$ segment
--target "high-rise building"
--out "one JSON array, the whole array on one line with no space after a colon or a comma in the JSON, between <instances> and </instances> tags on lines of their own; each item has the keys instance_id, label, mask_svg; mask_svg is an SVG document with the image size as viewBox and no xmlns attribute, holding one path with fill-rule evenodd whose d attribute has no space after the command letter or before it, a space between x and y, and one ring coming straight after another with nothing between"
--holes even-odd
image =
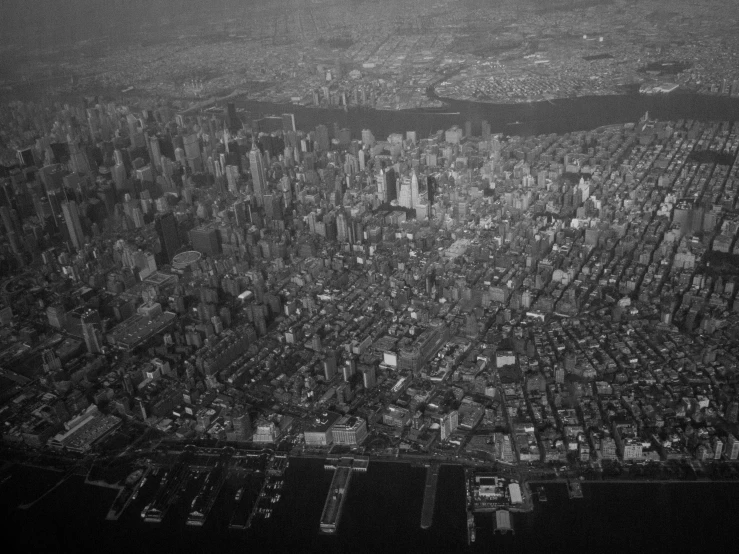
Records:
<instances>
[{"instance_id":1,"label":"high-rise building","mask_svg":"<svg viewBox=\"0 0 739 554\"><path fill-rule=\"evenodd\" d=\"M82 230L78 208L76 201L71 201L61 204L62 211L69 235L71 241L75 248L79 250L83 246L86 244L86 239Z\"/></svg>"},{"instance_id":2,"label":"high-rise building","mask_svg":"<svg viewBox=\"0 0 739 554\"><path fill-rule=\"evenodd\" d=\"M171 212L158 215L155 220L155 229L159 238L161 249L161 257L165 263L169 264L181 246L180 242L176 217Z\"/></svg>"},{"instance_id":3,"label":"high-rise building","mask_svg":"<svg viewBox=\"0 0 739 554\"><path fill-rule=\"evenodd\" d=\"M201 227L190 230L190 239L193 249L197 251L211 256L215 256L221 254L221 248L219 243L217 229L210 227Z\"/></svg>"},{"instance_id":4,"label":"high-rise building","mask_svg":"<svg viewBox=\"0 0 739 554\"><path fill-rule=\"evenodd\" d=\"M385 173L385 202L391 202L398 199L397 182L397 176L395 172L394 168L389 168Z\"/></svg>"},{"instance_id":5,"label":"high-rise building","mask_svg":"<svg viewBox=\"0 0 739 554\"><path fill-rule=\"evenodd\" d=\"M102 327L100 317L98 313L92 310L88 310L80 317L80 323L83 335L88 352L93 353L93 354L102 352Z\"/></svg>"},{"instance_id":6,"label":"high-rise building","mask_svg":"<svg viewBox=\"0 0 739 554\"><path fill-rule=\"evenodd\" d=\"M235 104L232 102L227 103L226 124L229 130L236 132L241 127L241 123L237 114Z\"/></svg>"},{"instance_id":7,"label":"high-rise building","mask_svg":"<svg viewBox=\"0 0 739 554\"><path fill-rule=\"evenodd\" d=\"M410 188L411 196L411 205L410 207L414 209L419 202L419 191L418 178L415 170L413 170L411 176Z\"/></svg>"},{"instance_id":8,"label":"high-rise building","mask_svg":"<svg viewBox=\"0 0 739 554\"><path fill-rule=\"evenodd\" d=\"M356 372L356 360L353 358L345 360L343 367L343 375L344 381L349 382L353 376Z\"/></svg>"},{"instance_id":9,"label":"high-rise building","mask_svg":"<svg viewBox=\"0 0 739 554\"><path fill-rule=\"evenodd\" d=\"M443 416L440 427L441 433L441 441L447 440L458 426L458 412L455 410L453 410Z\"/></svg>"},{"instance_id":10,"label":"high-rise building","mask_svg":"<svg viewBox=\"0 0 739 554\"><path fill-rule=\"evenodd\" d=\"M484 120L483 120L481 124L482 133L481 134L484 141L489 141L491 137L491 127L488 121Z\"/></svg>"},{"instance_id":11,"label":"high-rise building","mask_svg":"<svg viewBox=\"0 0 739 554\"><path fill-rule=\"evenodd\" d=\"M256 144L256 141L252 141L252 148L249 155L250 169L252 177L254 194L257 198L258 202L262 203L262 198L266 191L266 176L263 163L262 155Z\"/></svg>"},{"instance_id":12,"label":"high-rise building","mask_svg":"<svg viewBox=\"0 0 739 554\"><path fill-rule=\"evenodd\" d=\"M370 146L368 147L374 146L375 142L375 138L372 132L368 129L364 129L363 131L362 129L362 143L366 146Z\"/></svg>"},{"instance_id":13,"label":"high-rise building","mask_svg":"<svg viewBox=\"0 0 739 554\"><path fill-rule=\"evenodd\" d=\"M336 374L337 368L336 355L333 350L329 350L323 360L324 374L326 381L330 381Z\"/></svg>"},{"instance_id":14,"label":"high-rise building","mask_svg":"<svg viewBox=\"0 0 739 554\"><path fill-rule=\"evenodd\" d=\"M283 128L283 132L287 133L288 132L296 132L295 119L294 114L290 113L283 113L282 116Z\"/></svg>"},{"instance_id":15,"label":"high-rise building","mask_svg":"<svg viewBox=\"0 0 739 554\"><path fill-rule=\"evenodd\" d=\"M726 445L726 456L731 460L737 460L739 457L739 441L733 434L729 433L727 438Z\"/></svg>"},{"instance_id":16,"label":"high-rise building","mask_svg":"<svg viewBox=\"0 0 739 554\"><path fill-rule=\"evenodd\" d=\"M18 239L18 228L13 219L10 211L7 206L0 206L0 218L1 218L6 231L11 248L17 255L20 251L20 243Z\"/></svg>"},{"instance_id":17,"label":"high-rise building","mask_svg":"<svg viewBox=\"0 0 739 554\"><path fill-rule=\"evenodd\" d=\"M246 203L242 200L241 200L234 203L234 213L236 225L240 227L244 227L248 224Z\"/></svg>"},{"instance_id":18,"label":"high-rise building","mask_svg":"<svg viewBox=\"0 0 739 554\"><path fill-rule=\"evenodd\" d=\"M373 365L364 365L360 367L363 376L363 380L364 388L368 390L374 388L376 385L377 380L376 375L376 367Z\"/></svg>"},{"instance_id":19,"label":"high-rise building","mask_svg":"<svg viewBox=\"0 0 739 554\"><path fill-rule=\"evenodd\" d=\"M330 146L330 141L328 128L325 125L321 124L316 127L316 142L319 150L324 151L328 151Z\"/></svg>"},{"instance_id":20,"label":"high-rise building","mask_svg":"<svg viewBox=\"0 0 739 554\"><path fill-rule=\"evenodd\" d=\"M368 435L366 423L364 419L357 417L344 415L332 427L333 444L346 445L360 445Z\"/></svg>"}]
</instances>

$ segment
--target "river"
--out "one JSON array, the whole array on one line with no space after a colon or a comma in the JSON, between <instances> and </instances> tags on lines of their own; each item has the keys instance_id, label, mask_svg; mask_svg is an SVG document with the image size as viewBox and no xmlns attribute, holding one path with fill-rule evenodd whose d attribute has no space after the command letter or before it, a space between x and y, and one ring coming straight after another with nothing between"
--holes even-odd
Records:
<instances>
[{"instance_id":1,"label":"river","mask_svg":"<svg viewBox=\"0 0 739 554\"><path fill-rule=\"evenodd\" d=\"M480 135L482 121L487 119L493 133L512 135L562 134L575 131L595 129L600 126L638 121L648 111L651 118L663 120L693 119L706 120L739 120L739 98L712 96L677 91L667 95L647 95L635 93L620 95L593 96L520 104L494 104L443 99L447 105L442 111L459 115L443 115L432 110L408 110L392 111L352 108L348 110L320 108L242 100L237 100L236 105L243 108L254 118L271 114L294 113L298 129L309 130L320 124L332 125L335 121L340 127L351 129L352 138L361 138L361 129L371 129L377 139L384 139L392 133L415 130L420 138L428 137L430 133L456 125L464 126L466 121L472 121L473 134Z\"/></svg>"}]
</instances>

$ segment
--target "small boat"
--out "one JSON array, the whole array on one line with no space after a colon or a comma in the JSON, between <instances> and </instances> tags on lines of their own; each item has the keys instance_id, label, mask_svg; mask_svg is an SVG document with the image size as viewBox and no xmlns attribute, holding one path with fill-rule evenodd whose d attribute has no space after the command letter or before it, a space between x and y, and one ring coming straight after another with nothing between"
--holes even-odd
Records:
<instances>
[{"instance_id":1,"label":"small boat","mask_svg":"<svg viewBox=\"0 0 739 554\"><path fill-rule=\"evenodd\" d=\"M539 486L537 489L537 493L539 502L547 502L547 498L545 490L543 486Z\"/></svg>"},{"instance_id":2,"label":"small boat","mask_svg":"<svg viewBox=\"0 0 739 554\"><path fill-rule=\"evenodd\" d=\"M241 498L244 490L243 486L242 488L238 489L235 496L235 501L238 502Z\"/></svg>"}]
</instances>

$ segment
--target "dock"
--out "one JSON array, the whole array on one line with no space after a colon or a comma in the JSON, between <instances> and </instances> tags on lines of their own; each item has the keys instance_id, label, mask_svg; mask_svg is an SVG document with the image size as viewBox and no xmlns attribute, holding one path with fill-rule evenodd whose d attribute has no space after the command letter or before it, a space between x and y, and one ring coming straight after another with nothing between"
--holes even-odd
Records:
<instances>
[{"instance_id":1,"label":"dock","mask_svg":"<svg viewBox=\"0 0 739 554\"><path fill-rule=\"evenodd\" d=\"M192 526L202 526L207 518L226 478L225 471L220 466L211 473L206 476L205 482L201 489L193 500L191 506L192 510L185 524Z\"/></svg>"},{"instance_id":2,"label":"dock","mask_svg":"<svg viewBox=\"0 0 739 554\"><path fill-rule=\"evenodd\" d=\"M126 483L125 486L121 487L106 516L106 520L114 521L118 520L121 515L125 510L134 498L134 496L141 487L143 481L148 475L152 468L147 467L136 480L131 483Z\"/></svg>"},{"instance_id":3,"label":"dock","mask_svg":"<svg viewBox=\"0 0 739 554\"><path fill-rule=\"evenodd\" d=\"M254 503L247 519L245 525L242 526L237 523L232 524L232 528L247 529L251 527L254 518L258 512L260 501L264 494L269 481L266 477L263 482L258 495Z\"/></svg>"},{"instance_id":4,"label":"dock","mask_svg":"<svg viewBox=\"0 0 739 554\"><path fill-rule=\"evenodd\" d=\"M369 456L345 455L340 457L334 456L327 458L324 464L325 469L335 471L324 506L320 522L320 532L326 534L332 534L337 531L341 514L346 497L352 473L356 471L365 473L369 468Z\"/></svg>"},{"instance_id":5,"label":"dock","mask_svg":"<svg viewBox=\"0 0 739 554\"><path fill-rule=\"evenodd\" d=\"M421 529L427 529L432 526L435 503L435 499L438 482L438 478L440 466L436 464L434 464L428 467L427 471L421 519Z\"/></svg>"},{"instance_id":6,"label":"dock","mask_svg":"<svg viewBox=\"0 0 739 554\"><path fill-rule=\"evenodd\" d=\"M339 522L343 507L347 494L352 472L352 467L343 465L338 467L335 471L330 488L324 506L320 522L320 529L322 533L327 533L331 534L337 531Z\"/></svg>"}]
</instances>

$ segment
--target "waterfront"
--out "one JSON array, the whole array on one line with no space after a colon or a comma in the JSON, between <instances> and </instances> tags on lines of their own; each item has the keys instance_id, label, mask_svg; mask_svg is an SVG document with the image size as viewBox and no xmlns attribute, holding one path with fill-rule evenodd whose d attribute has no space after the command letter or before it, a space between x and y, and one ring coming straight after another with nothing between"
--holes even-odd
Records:
<instances>
[{"instance_id":1,"label":"waterfront","mask_svg":"<svg viewBox=\"0 0 739 554\"><path fill-rule=\"evenodd\" d=\"M446 552L467 550L462 467L441 466L433 525L428 531L419 528L426 469L401 463L371 462L368 471L354 474L337 534L329 536L319 534L319 519L333 474L319 460L292 460L286 473L282 499L270 520L261 519L248 531L228 531L231 491L222 493L202 529L185 526L187 510L183 500L160 524L143 523L138 512L152 498L155 482L142 493L117 522L105 521L105 515L116 491L82 484L82 478L72 478L29 511L13 510L11 503L25 496L28 484L46 480L44 471L19 467L13 468L14 477L1 489L20 552L86 552L90 550L156 552L236 552L248 548L269 552L349 552L404 551ZM584 499L569 500L565 483L544 484L549 502L537 505L531 514L513 514L514 534L493 534L493 514L476 514L477 540L468 549L472 552L559 552L575 549L633 552L655 552L730 545L739 537L734 521L739 511L735 502L739 483L663 484L583 483Z\"/></svg>"},{"instance_id":2,"label":"waterfront","mask_svg":"<svg viewBox=\"0 0 739 554\"><path fill-rule=\"evenodd\" d=\"M603 126L637 121L647 110L651 117L663 120L693 119L704 120L739 120L739 98L720 97L677 92L665 95L648 95L633 93L618 95L582 97L522 104L496 104L467 101L445 100L447 106L440 111L445 114L458 112L458 115L444 115L432 110L389 111L369 109L351 109L347 110L303 107L291 104L276 104L236 99L235 104L247 111L252 118L273 114L294 113L296 126L301 129L309 129L321 124L336 124L351 130L353 138L359 138L361 129L368 128L381 140L395 132L417 131L419 138L441 129L446 129L455 124L462 126L468 120L473 122L473 134L479 135L481 121L486 120L490 123L492 132L508 135L533 135L553 133L560 134Z\"/></svg>"}]
</instances>

